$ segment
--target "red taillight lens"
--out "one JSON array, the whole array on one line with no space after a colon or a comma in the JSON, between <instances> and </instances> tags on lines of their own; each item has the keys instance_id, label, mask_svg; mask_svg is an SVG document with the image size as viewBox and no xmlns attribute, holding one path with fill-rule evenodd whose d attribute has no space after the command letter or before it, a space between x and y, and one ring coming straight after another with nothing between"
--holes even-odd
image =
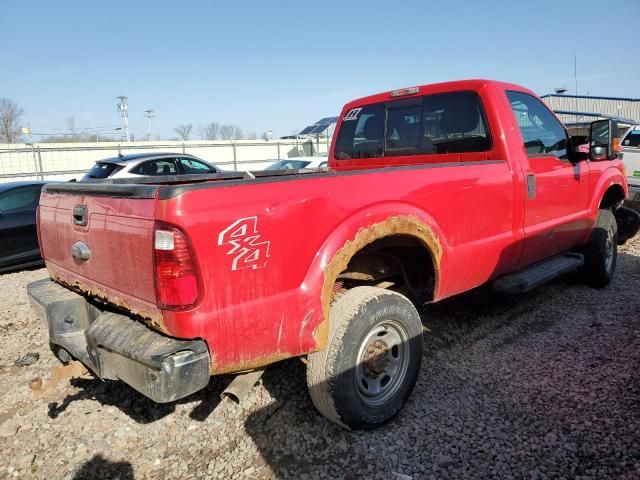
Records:
<instances>
[{"instance_id":1,"label":"red taillight lens","mask_svg":"<svg viewBox=\"0 0 640 480\"><path fill-rule=\"evenodd\" d=\"M154 243L154 250L157 300L160 307L170 309L180 309L192 306L198 298L198 285L196 267L186 238L178 229L163 226L155 230Z\"/></svg>"}]
</instances>

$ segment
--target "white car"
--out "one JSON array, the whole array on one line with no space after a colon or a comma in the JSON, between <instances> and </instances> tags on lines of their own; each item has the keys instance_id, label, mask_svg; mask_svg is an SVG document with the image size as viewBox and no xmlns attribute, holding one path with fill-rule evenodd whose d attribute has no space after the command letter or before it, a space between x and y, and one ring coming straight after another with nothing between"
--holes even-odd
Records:
<instances>
[{"instance_id":1,"label":"white car","mask_svg":"<svg viewBox=\"0 0 640 480\"><path fill-rule=\"evenodd\" d=\"M640 202L640 124L636 126L628 130L621 142L623 149L623 161L626 169L629 188L629 200Z\"/></svg>"},{"instance_id":2,"label":"white car","mask_svg":"<svg viewBox=\"0 0 640 480\"><path fill-rule=\"evenodd\" d=\"M169 176L214 173L223 172L219 168L191 155L174 153L140 153L109 158L97 161L93 167L80 180L93 180L110 178L128 178L158 176Z\"/></svg>"},{"instance_id":3,"label":"white car","mask_svg":"<svg viewBox=\"0 0 640 480\"><path fill-rule=\"evenodd\" d=\"M314 168L323 168L328 166L328 157L292 157L286 159L280 160L265 168L265 170L282 170L291 169Z\"/></svg>"}]
</instances>

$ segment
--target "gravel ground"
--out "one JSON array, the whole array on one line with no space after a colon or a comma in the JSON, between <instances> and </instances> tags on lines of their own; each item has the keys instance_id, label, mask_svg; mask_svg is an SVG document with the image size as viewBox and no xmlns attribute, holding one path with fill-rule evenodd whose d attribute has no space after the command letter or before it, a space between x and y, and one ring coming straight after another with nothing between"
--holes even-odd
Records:
<instances>
[{"instance_id":1,"label":"gravel ground","mask_svg":"<svg viewBox=\"0 0 640 480\"><path fill-rule=\"evenodd\" d=\"M411 399L397 418L377 431L365 433L349 432L338 428L316 413L306 393L304 365L296 359L272 366L241 408L217 400L229 378L213 378L206 390L174 404L156 405L123 384L87 379L65 382L54 397L35 402L26 382L36 376L44 376L56 362L48 350L46 330L30 312L24 286L30 281L46 276L44 269L0 275L0 477L6 478L362 478L408 479L413 478L640 479L640 238L621 249L617 275L611 287L598 291L582 286L576 276L565 277L518 298L496 294L483 288L423 309L423 318L428 329L423 369ZM32 351L40 356L34 363L19 368L14 361Z\"/></svg>"}]
</instances>

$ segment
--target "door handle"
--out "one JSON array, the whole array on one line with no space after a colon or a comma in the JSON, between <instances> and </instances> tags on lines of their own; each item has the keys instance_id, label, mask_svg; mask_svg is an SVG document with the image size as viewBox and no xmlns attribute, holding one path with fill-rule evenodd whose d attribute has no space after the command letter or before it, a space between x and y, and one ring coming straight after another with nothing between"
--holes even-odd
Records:
<instances>
[{"instance_id":1,"label":"door handle","mask_svg":"<svg viewBox=\"0 0 640 480\"><path fill-rule=\"evenodd\" d=\"M534 173L531 173L527 174L527 195L529 199L534 199L536 196L536 177Z\"/></svg>"}]
</instances>

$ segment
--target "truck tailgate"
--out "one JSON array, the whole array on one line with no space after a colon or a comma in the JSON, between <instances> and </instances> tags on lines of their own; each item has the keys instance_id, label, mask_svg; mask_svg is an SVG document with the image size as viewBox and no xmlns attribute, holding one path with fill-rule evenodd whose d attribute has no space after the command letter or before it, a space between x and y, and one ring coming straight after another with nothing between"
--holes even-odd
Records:
<instances>
[{"instance_id":1,"label":"truck tailgate","mask_svg":"<svg viewBox=\"0 0 640 480\"><path fill-rule=\"evenodd\" d=\"M154 198L132 198L104 195L92 195L82 191L60 192L53 188L43 190L40 202L39 215L39 229L43 256L52 279L127 309L133 313L152 318L159 314L155 294L153 252Z\"/></svg>"}]
</instances>

